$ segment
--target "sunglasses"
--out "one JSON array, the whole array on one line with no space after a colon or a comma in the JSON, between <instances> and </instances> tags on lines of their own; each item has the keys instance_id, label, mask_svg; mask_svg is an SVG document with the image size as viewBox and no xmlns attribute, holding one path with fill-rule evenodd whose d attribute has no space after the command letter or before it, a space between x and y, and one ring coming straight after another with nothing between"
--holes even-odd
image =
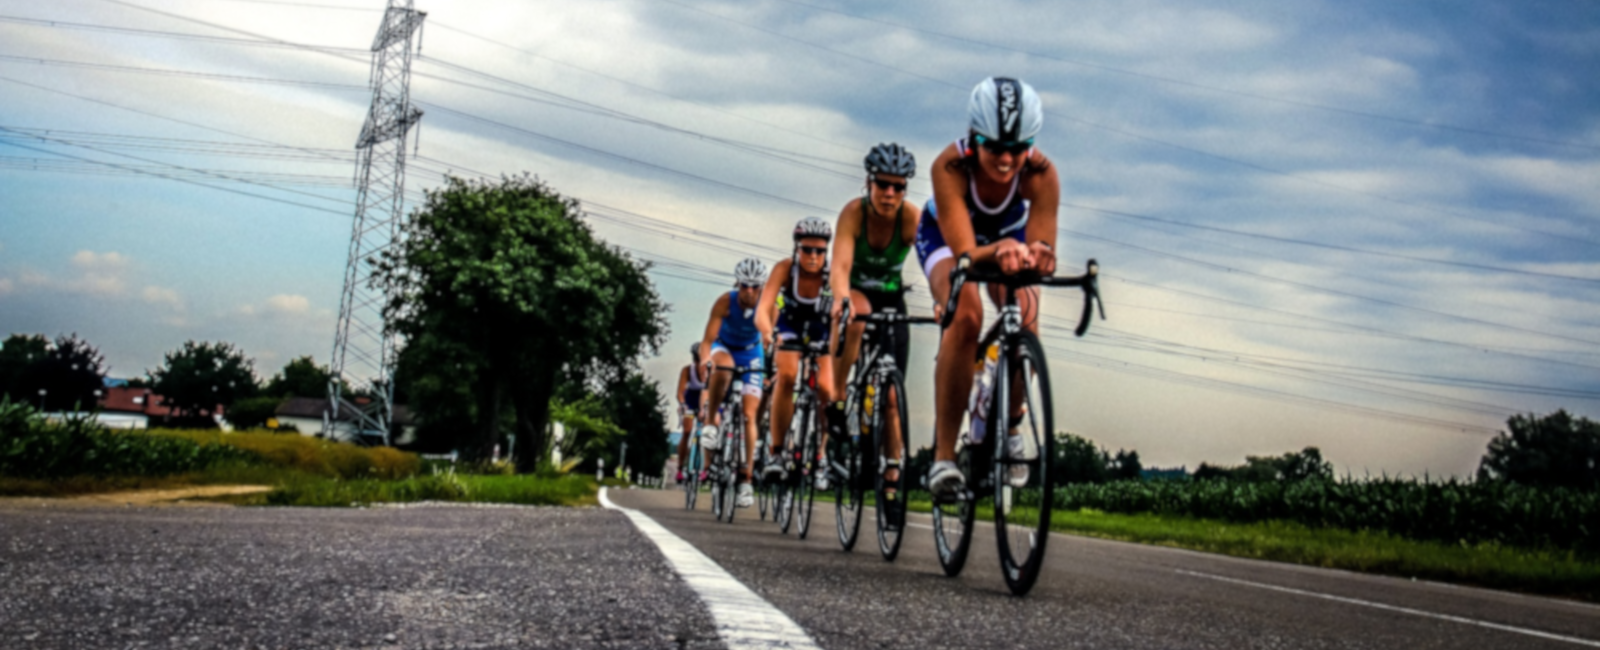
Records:
<instances>
[{"instance_id":1,"label":"sunglasses","mask_svg":"<svg viewBox=\"0 0 1600 650\"><path fill-rule=\"evenodd\" d=\"M892 191L898 193L904 193L909 185L905 182L892 182L873 178L872 182L879 190L886 191Z\"/></svg>"},{"instance_id":2,"label":"sunglasses","mask_svg":"<svg viewBox=\"0 0 1600 650\"><path fill-rule=\"evenodd\" d=\"M799 246L798 250L804 254L817 255L825 255L829 250L825 247Z\"/></svg>"},{"instance_id":3,"label":"sunglasses","mask_svg":"<svg viewBox=\"0 0 1600 650\"><path fill-rule=\"evenodd\" d=\"M1020 155L1024 154L1032 147L1034 142L1033 138L1016 142L1004 143L992 140L982 135L976 135L975 139L978 145L986 149L991 153L997 155L1007 154Z\"/></svg>"},{"instance_id":4,"label":"sunglasses","mask_svg":"<svg viewBox=\"0 0 1600 650\"><path fill-rule=\"evenodd\" d=\"M741 284L737 285L739 289L759 290L763 288L761 284Z\"/></svg>"}]
</instances>

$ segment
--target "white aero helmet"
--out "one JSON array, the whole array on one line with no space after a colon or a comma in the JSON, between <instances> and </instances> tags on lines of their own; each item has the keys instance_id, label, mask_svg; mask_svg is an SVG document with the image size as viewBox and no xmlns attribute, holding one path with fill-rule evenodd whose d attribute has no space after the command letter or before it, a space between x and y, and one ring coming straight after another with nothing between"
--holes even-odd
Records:
<instances>
[{"instance_id":1,"label":"white aero helmet","mask_svg":"<svg viewBox=\"0 0 1600 650\"><path fill-rule=\"evenodd\" d=\"M766 280L767 270L763 262L756 258L747 258L737 264L735 271L736 283L743 285L762 286Z\"/></svg>"},{"instance_id":2,"label":"white aero helmet","mask_svg":"<svg viewBox=\"0 0 1600 650\"><path fill-rule=\"evenodd\" d=\"M979 82L972 91L969 102L969 128L975 133L988 139L1003 143L1021 142L1035 137L1041 129L1043 121L1042 104L1036 91L1029 85L1021 80L1005 77L992 77Z\"/></svg>"}]
</instances>

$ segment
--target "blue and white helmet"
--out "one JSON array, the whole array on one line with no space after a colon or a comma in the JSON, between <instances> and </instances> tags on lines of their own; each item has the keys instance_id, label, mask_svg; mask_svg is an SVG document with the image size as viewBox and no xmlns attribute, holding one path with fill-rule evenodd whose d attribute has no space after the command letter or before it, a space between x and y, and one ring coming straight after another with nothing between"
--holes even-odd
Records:
<instances>
[{"instance_id":1,"label":"blue and white helmet","mask_svg":"<svg viewBox=\"0 0 1600 650\"><path fill-rule=\"evenodd\" d=\"M1005 77L991 77L980 82L972 91L969 102L969 128L975 133L991 140L1006 143L1021 142L1035 137L1043 127L1042 104L1036 91L1028 84L1017 79Z\"/></svg>"}]
</instances>

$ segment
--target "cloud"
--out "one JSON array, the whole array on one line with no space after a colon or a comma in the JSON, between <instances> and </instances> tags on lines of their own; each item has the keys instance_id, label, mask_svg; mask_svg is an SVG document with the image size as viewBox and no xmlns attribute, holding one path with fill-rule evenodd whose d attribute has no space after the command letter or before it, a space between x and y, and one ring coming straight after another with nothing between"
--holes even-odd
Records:
<instances>
[{"instance_id":1,"label":"cloud","mask_svg":"<svg viewBox=\"0 0 1600 650\"><path fill-rule=\"evenodd\" d=\"M249 316L261 315L266 316L303 316L311 312L309 299L303 296L291 294L279 294L270 297L259 305L249 304L240 307L239 312L244 315Z\"/></svg>"},{"instance_id":2,"label":"cloud","mask_svg":"<svg viewBox=\"0 0 1600 650\"><path fill-rule=\"evenodd\" d=\"M148 303L160 305L167 305L180 310L184 307L181 299L176 291L170 288L160 287L151 285L145 287L142 293L143 300Z\"/></svg>"},{"instance_id":3,"label":"cloud","mask_svg":"<svg viewBox=\"0 0 1600 650\"><path fill-rule=\"evenodd\" d=\"M14 292L15 288L15 282L9 278L0 278L0 296L4 296Z\"/></svg>"}]
</instances>

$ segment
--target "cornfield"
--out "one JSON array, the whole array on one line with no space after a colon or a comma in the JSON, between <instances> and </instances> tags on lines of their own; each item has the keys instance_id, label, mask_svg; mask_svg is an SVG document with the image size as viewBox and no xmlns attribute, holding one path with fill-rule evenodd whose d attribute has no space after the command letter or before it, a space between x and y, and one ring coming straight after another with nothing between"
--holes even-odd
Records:
<instances>
[{"instance_id":1,"label":"cornfield","mask_svg":"<svg viewBox=\"0 0 1600 650\"><path fill-rule=\"evenodd\" d=\"M1275 520L1291 521L1314 527L1381 531L1409 538L1466 544L1495 543L1518 547L1576 552L1589 557L1600 557L1600 492L1555 488L1535 488L1507 482L1380 478L1359 480L1245 483L1228 481L1123 481L1099 484L1075 484L1056 489L1056 507L1067 509L1087 508L1114 513L1145 513L1215 519L1241 523Z\"/></svg>"}]
</instances>

